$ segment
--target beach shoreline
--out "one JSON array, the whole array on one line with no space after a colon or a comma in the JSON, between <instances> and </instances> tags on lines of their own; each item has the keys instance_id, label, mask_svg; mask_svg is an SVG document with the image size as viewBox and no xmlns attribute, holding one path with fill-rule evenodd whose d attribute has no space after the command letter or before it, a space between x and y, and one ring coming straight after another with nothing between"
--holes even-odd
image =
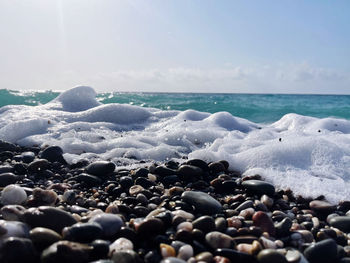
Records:
<instances>
[{"instance_id":1,"label":"beach shoreline","mask_svg":"<svg viewBox=\"0 0 350 263\"><path fill-rule=\"evenodd\" d=\"M256 175L243 177L237 172L230 171L228 162L222 161L207 163L199 159L188 160L181 164L173 161L157 162L146 168L141 160L139 168L118 170L114 163L107 161L97 161L90 163L85 159L70 166L64 161L62 148L50 145L45 150L38 147L24 147L1 141L0 146L1 163L0 168L1 203L0 230L0 259L4 262L61 262L68 259L77 262L152 262L176 263L185 262L346 262L350 259L348 234L350 230L349 200L335 205L329 203L321 196L315 199L294 196L290 189L279 190ZM13 244L17 244L23 254L16 253ZM67 253L61 253L58 247L62 248ZM331 251L325 256L323 250Z\"/></svg>"}]
</instances>

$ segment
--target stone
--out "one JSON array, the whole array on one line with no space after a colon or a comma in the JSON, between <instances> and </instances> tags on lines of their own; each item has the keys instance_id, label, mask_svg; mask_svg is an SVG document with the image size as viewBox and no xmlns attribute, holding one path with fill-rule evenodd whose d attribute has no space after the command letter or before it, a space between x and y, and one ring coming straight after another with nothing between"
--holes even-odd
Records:
<instances>
[{"instance_id":1,"label":"stone","mask_svg":"<svg viewBox=\"0 0 350 263\"><path fill-rule=\"evenodd\" d=\"M220 248L216 250L215 249L214 255L219 256L225 257L229 259L232 263L255 263L256 261L254 257L253 256L246 253L241 252L234 249L228 248Z\"/></svg>"},{"instance_id":2,"label":"stone","mask_svg":"<svg viewBox=\"0 0 350 263\"><path fill-rule=\"evenodd\" d=\"M309 207L316 212L320 213L327 214L334 212L336 209L336 205L333 205L325 201L315 200L314 200L309 203Z\"/></svg>"},{"instance_id":3,"label":"stone","mask_svg":"<svg viewBox=\"0 0 350 263\"><path fill-rule=\"evenodd\" d=\"M275 192L275 187L271 184L267 182L258 180L247 180L242 182L242 187L246 189L247 191L252 193L254 194L263 195L265 194L269 196L273 196Z\"/></svg>"},{"instance_id":4,"label":"stone","mask_svg":"<svg viewBox=\"0 0 350 263\"><path fill-rule=\"evenodd\" d=\"M260 227L263 232L266 232L273 236L275 236L276 230L275 232L275 227L272 220L270 216L264 212L260 211L259 211L255 213L254 214L252 218L254 226Z\"/></svg>"},{"instance_id":5,"label":"stone","mask_svg":"<svg viewBox=\"0 0 350 263\"><path fill-rule=\"evenodd\" d=\"M235 210L239 211L239 212L245 209L254 207L254 205L253 201L249 200L248 200L244 202L239 205Z\"/></svg>"},{"instance_id":6,"label":"stone","mask_svg":"<svg viewBox=\"0 0 350 263\"><path fill-rule=\"evenodd\" d=\"M302 258L302 257L301 253L297 250L288 250L285 256L287 260L288 263L299 263Z\"/></svg>"},{"instance_id":7,"label":"stone","mask_svg":"<svg viewBox=\"0 0 350 263\"><path fill-rule=\"evenodd\" d=\"M0 220L0 227L2 230L3 234L1 234L1 238L12 237L28 238L29 236L29 232L30 230L28 225L24 223L16 221L10 221Z\"/></svg>"},{"instance_id":8,"label":"stone","mask_svg":"<svg viewBox=\"0 0 350 263\"><path fill-rule=\"evenodd\" d=\"M226 168L224 164L220 162L213 162L209 164L208 167L211 173L217 174L222 172L226 171Z\"/></svg>"},{"instance_id":9,"label":"stone","mask_svg":"<svg viewBox=\"0 0 350 263\"><path fill-rule=\"evenodd\" d=\"M74 242L63 240L55 243L50 246L43 251L41 255L41 262L46 263L57 263L68 262L81 263L88 262L90 253L93 249L91 246Z\"/></svg>"},{"instance_id":10,"label":"stone","mask_svg":"<svg viewBox=\"0 0 350 263\"><path fill-rule=\"evenodd\" d=\"M102 233L104 237L112 237L118 233L118 232L124 224L123 220L118 215L105 213L101 213L92 217L89 221L91 223L95 223L99 224L102 228L103 232Z\"/></svg>"},{"instance_id":11,"label":"stone","mask_svg":"<svg viewBox=\"0 0 350 263\"><path fill-rule=\"evenodd\" d=\"M337 216L335 217L334 217L329 220L329 224L334 227L337 228L342 231L346 233L349 233L350 231L350 216Z\"/></svg>"},{"instance_id":12,"label":"stone","mask_svg":"<svg viewBox=\"0 0 350 263\"><path fill-rule=\"evenodd\" d=\"M23 215L23 221L32 227L43 227L51 229L57 232L57 233L61 233L62 229L65 227L73 225L77 222L75 218L69 213L61 209L55 207L45 206L41 206L37 208L30 208L25 211Z\"/></svg>"},{"instance_id":13,"label":"stone","mask_svg":"<svg viewBox=\"0 0 350 263\"><path fill-rule=\"evenodd\" d=\"M222 211L222 205L215 199L206 193L194 191L185 191L181 196L184 202L194 206L196 211L196 212L208 215L219 213Z\"/></svg>"},{"instance_id":14,"label":"stone","mask_svg":"<svg viewBox=\"0 0 350 263\"><path fill-rule=\"evenodd\" d=\"M164 258L161 262L160 260L160 263L185 263L187 262L179 258L173 257L169 257L165 259Z\"/></svg>"},{"instance_id":15,"label":"stone","mask_svg":"<svg viewBox=\"0 0 350 263\"><path fill-rule=\"evenodd\" d=\"M186 164L198 167L202 169L204 171L208 171L209 167L208 169L208 164L204 161L200 159L192 159L188 161L187 160Z\"/></svg>"},{"instance_id":16,"label":"stone","mask_svg":"<svg viewBox=\"0 0 350 263\"><path fill-rule=\"evenodd\" d=\"M6 187L8 185L16 183L19 178L19 177L11 172L7 172L5 173L1 173L0 176L0 187Z\"/></svg>"},{"instance_id":17,"label":"stone","mask_svg":"<svg viewBox=\"0 0 350 263\"><path fill-rule=\"evenodd\" d=\"M38 257L32 242L30 239L25 238L13 237L3 239L0 248L0 262L9 263L15 263L20 262L33 263L38 262Z\"/></svg>"},{"instance_id":18,"label":"stone","mask_svg":"<svg viewBox=\"0 0 350 263\"><path fill-rule=\"evenodd\" d=\"M27 205L32 206L53 206L56 202L58 197L55 191L51 190L44 190L39 188L35 188L32 193L32 196L28 199L27 204Z\"/></svg>"},{"instance_id":19,"label":"stone","mask_svg":"<svg viewBox=\"0 0 350 263\"><path fill-rule=\"evenodd\" d=\"M154 236L158 234L162 233L162 232L164 228L164 224L162 220L157 218L145 218L147 219L141 221L139 224L135 225L135 227L138 237L140 237L142 239L149 238L150 236Z\"/></svg>"},{"instance_id":20,"label":"stone","mask_svg":"<svg viewBox=\"0 0 350 263\"><path fill-rule=\"evenodd\" d=\"M208 216L201 216L192 222L193 228L199 229L205 233L211 232L211 231L215 230L216 226L215 227L215 222L213 218L214 217Z\"/></svg>"},{"instance_id":21,"label":"stone","mask_svg":"<svg viewBox=\"0 0 350 263\"><path fill-rule=\"evenodd\" d=\"M102 181L99 177L92 175L84 173L82 173L78 175L71 178L71 180L73 180L82 183L86 184L88 186L94 186L99 185L103 182Z\"/></svg>"},{"instance_id":22,"label":"stone","mask_svg":"<svg viewBox=\"0 0 350 263\"><path fill-rule=\"evenodd\" d=\"M115 171L115 164L111 162L105 161L97 161L92 163L86 167L86 171L89 175L90 174L97 176L105 176Z\"/></svg>"},{"instance_id":23,"label":"stone","mask_svg":"<svg viewBox=\"0 0 350 263\"><path fill-rule=\"evenodd\" d=\"M25 191L22 187L17 185L12 184L7 186L2 190L1 195L0 202L4 205L12 205L21 204L25 202L27 198L27 195Z\"/></svg>"},{"instance_id":24,"label":"stone","mask_svg":"<svg viewBox=\"0 0 350 263\"><path fill-rule=\"evenodd\" d=\"M203 174L203 170L200 168L196 166L190 165L181 165L177 171L177 174L184 180L194 179L202 175Z\"/></svg>"},{"instance_id":25,"label":"stone","mask_svg":"<svg viewBox=\"0 0 350 263\"><path fill-rule=\"evenodd\" d=\"M39 154L39 156L40 158L48 160L50 162L59 162L63 164L66 164L66 162L63 157L63 150L58 146L50 146L46 148Z\"/></svg>"},{"instance_id":26,"label":"stone","mask_svg":"<svg viewBox=\"0 0 350 263\"><path fill-rule=\"evenodd\" d=\"M30 232L30 238L35 246L41 250L48 247L54 243L60 241L62 238L62 236L56 232L50 229L41 227L34 227Z\"/></svg>"},{"instance_id":27,"label":"stone","mask_svg":"<svg viewBox=\"0 0 350 263\"><path fill-rule=\"evenodd\" d=\"M96 239L102 237L103 228L98 224L96 223L77 223L73 225L68 227L65 227L62 232L64 240L65 239L71 241L83 243L87 243L91 242Z\"/></svg>"},{"instance_id":28,"label":"stone","mask_svg":"<svg viewBox=\"0 0 350 263\"><path fill-rule=\"evenodd\" d=\"M127 250L133 250L134 248L133 242L128 239L123 237L116 239L111 245L110 243L109 250L109 256L111 257L116 251Z\"/></svg>"},{"instance_id":29,"label":"stone","mask_svg":"<svg viewBox=\"0 0 350 263\"><path fill-rule=\"evenodd\" d=\"M290 229L293 223L291 219L287 217L282 220L282 221L275 224L276 236L279 237L284 237L289 235L290 231Z\"/></svg>"},{"instance_id":30,"label":"stone","mask_svg":"<svg viewBox=\"0 0 350 263\"><path fill-rule=\"evenodd\" d=\"M191 245L186 244L182 246L181 246L179 250L178 249L177 257L181 259L186 261L194 255L194 253L193 249Z\"/></svg>"},{"instance_id":31,"label":"stone","mask_svg":"<svg viewBox=\"0 0 350 263\"><path fill-rule=\"evenodd\" d=\"M26 209L23 206L19 205L6 205L2 207L0 211L3 218L4 219L10 221L19 221L23 214Z\"/></svg>"},{"instance_id":32,"label":"stone","mask_svg":"<svg viewBox=\"0 0 350 263\"><path fill-rule=\"evenodd\" d=\"M230 236L217 231L213 231L207 234L206 234L205 238L206 242L210 247L214 249L223 248L229 248L233 246L234 242L232 238Z\"/></svg>"},{"instance_id":33,"label":"stone","mask_svg":"<svg viewBox=\"0 0 350 263\"><path fill-rule=\"evenodd\" d=\"M274 249L262 249L264 250L260 251L257 257L259 263L288 263L286 257Z\"/></svg>"},{"instance_id":34,"label":"stone","mask_svg":"<svg viewBox=\"0 0 350 263\"><path fill-rule=\"evenodd\" d=\"M142 261L138 254L135 251L131 250L122 250L120 251L115 251L117 252L113 253L112 258L111 258L113 262L118 263L142 263Z\"/></svg>"},{"instance_id":35,"label":"stone","mask_svg":"<svg viewBox=\"0 0 350 263\"><path fill-rule=\"evenodd\" d=\"M326 239L319 242L313 244L308 247L304 250L304 254L307 260L311 263L328 263L337 262L337 246L336 242L332 239Z\"/></svg>"},{"instance_id":36,"label":"stone","mask_svg":"<svg viewBox=\"0 0 350 263\"><path fill-rule=\"evenodd\" d=\"M39 159L35 160L28 165L27 170L29 174L41 173L42 172L49 168L49 161L45 159Z\"/></svg>"},{"instance_id":37,"label":"stone","mask_svg":"<svg viewBox=\"0 0 350 263\"><path fill-rule=\"evenodd\" d=\"M0 141L0 151L8 151L15 152L18 148L17 146L11 143L1 140Z\"/></svg>"},{"instance_id":38,"label":"stone","mask_svg":"<svg viewBox=\"0 0 350 263\"><path fill-rule=\"evenodd\" d=\"M30 163L35 159L35 155L34 152L28 151L26 152L24 152L21 154L22 160L24 163Z\"/></svg>"}]
</instances>

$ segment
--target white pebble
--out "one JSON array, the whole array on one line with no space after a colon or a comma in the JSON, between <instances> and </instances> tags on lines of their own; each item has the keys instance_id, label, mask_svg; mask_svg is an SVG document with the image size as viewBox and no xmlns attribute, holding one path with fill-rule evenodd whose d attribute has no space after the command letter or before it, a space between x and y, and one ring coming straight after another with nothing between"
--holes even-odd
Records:
<instances>
[{"instance_id":1,"label":"white pebble","mask_svg":"<svg viewBox=\"0 0 350 263\"><path fill-rule=\"evenodd\" d=\"M133 250L133 243L128 239L121 237L114 241L109 247L109 255L111 256L116 251L129 250Z\"/></svg>"},{"instance_id":2,"label":"white pebble","mask_svg":"<svg viewBox=\"0 0 350 263\"><path fill-rule=\"evenodd\" d=\"M179 230L183 229L187 231L191 232L193 228L193 226L191 222L183 222L181 223L177 226L177 230Z\"/></svg>"},{"instance_id":3,"label":"white pebble","mask_svg":"<svg viewBox=\"0 0 350 263\"><path fill-rule=\"evenodd\" d=\"M194 253L193 250L192 246L187 244L188 245L185 245L181 246L178 252L178 256L177 257L186 261L193 256Z\"/></svg>"},{"instance_id":4,"label":"white pebble","mask_svg":"<svg viewBox=\"0 0 350 263\"><path fill-rule=\"evenodd\" d=\"M7 186L2 190L1 197L1 203L4 205L8 205L21 204L25 202L27 198L27 195L23 188L17 185L14 185L12 184Z\"/></svg>"}]
</instances>

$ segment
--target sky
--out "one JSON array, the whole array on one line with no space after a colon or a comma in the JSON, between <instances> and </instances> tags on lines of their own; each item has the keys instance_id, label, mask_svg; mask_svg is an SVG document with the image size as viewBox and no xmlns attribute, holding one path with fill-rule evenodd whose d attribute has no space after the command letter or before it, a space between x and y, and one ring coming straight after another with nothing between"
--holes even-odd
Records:
<instances>
[{"instance_id":1,"label":"sky","mask_svg":"<svg viewBox=\"0 0 350 263\"><path fill-rule=\"evenodd\" d=\"M0 0L0 89L25 90L65 90L78 85L92 86L96 91L202 92L251 93L306 93L329 94L350 94L350 1L345 0L329 1L310 0L306 1L296 0L219 0L64 0Z\"/></svg>"}]
</instances>

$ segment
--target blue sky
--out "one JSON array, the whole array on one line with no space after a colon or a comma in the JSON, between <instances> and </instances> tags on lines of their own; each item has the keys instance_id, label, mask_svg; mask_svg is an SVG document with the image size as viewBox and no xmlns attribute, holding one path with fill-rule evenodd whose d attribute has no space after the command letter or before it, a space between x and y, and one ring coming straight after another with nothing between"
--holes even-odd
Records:
<instances>
[{"instance_id":1,"label":"blue sky","mask_svg":"<svg viewBox=\"0 0 350 263\"><path fill-rule=\"evenodd\" d=\"M17 89L41 89L64 90L79 84L89 85L100 91L224 92L271 93L350 93L350 1L327 1L261 0L257 1L167 0L0 0L0 88Z\"/></svg>"}]
</instances>

